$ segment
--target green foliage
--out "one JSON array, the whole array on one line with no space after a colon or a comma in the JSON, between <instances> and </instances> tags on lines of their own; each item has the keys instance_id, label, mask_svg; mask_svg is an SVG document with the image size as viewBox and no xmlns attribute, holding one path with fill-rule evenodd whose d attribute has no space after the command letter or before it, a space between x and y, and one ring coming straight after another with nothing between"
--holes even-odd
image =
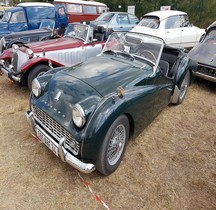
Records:
<instances>
[{"instance_id":1,"label":"green foliage","mask_svg":"<svg viewBox=\"0 0 216 210\"><path fill-rule=\"evenodd\" d=\"M149 12L157 10L160 10L160 6L165 6L169 5L172 9L176 10L180 10L188 13L189 18L191 22L195 25L199 27L205 28L210 25L210 24L216 20L216 16L214 11L216 7L216 1L208 0L154 0L111 0L113 1L107 0L96 0L98 1L107 4L110 9L110 11L127 11L127 7L131 5L135 5L135 14L138 18ZM119 5L121 5L121 8L119 8Z\"/></svg>"}]
</instances>

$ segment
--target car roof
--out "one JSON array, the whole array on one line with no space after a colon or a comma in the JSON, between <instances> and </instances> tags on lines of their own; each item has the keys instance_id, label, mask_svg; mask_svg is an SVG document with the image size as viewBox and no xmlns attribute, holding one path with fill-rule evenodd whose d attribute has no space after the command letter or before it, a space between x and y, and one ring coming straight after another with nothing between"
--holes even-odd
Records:
<instances>
[{"instance_id":1,"label":"car roof","mask_svg":"<svg viewBox=\"0 0 216 210\"><path fill-rule=\"evenodd\" d=\"M41 6L54 7L54 5L50 3L40 2L28 2L24 3L20 3L16 6L24 7L35 6Z\"/></svg>"},{"instance_id":2,"label":"car roof","mask_svg":"<svg viewBox=\"0 0 216 210\"><path fill-rule=\"evenodd\" d=\"M186 15L187 13L181 11L173 10L162 10L158 11L155 11L145 14L144 17L147 16L157 16L161 19L166 19L168 17L176 15Z\"/></svg>"}]
</instances>

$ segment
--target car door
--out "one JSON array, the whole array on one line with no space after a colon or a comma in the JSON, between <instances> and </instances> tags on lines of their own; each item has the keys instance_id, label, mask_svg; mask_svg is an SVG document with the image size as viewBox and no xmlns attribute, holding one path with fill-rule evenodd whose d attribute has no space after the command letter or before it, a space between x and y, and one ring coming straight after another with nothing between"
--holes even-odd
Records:
<instances>
[{"instance_id":1,"label":"car door","mask_svg":"<svg viewBox=\"0 0 216 210\"><path fill-rule=\"evenodd\" d=\"M12 13L9 23L9 31L17 32L22 31L28 30L28 26L24 11L18 11L13 13Z\"/></svg>"},{"instance_id":2,"label":"car door","mask_svg":"<svg viewBox=\"0 0 216 210\"><path fill-rule=\"evenodd\" d=\"M181 46L181 31L179 19L179 15L175 15L167 18L165 25L165 43L168 44L177 46Z\"/></svg>"},{"instance_id":3,"label":"car door","mask_svg":"<svg viewBox=\"0 0 216 210\"><path fill-rule=\"evenodd\" d=\"M197 42L199 41L197 37L197 30L193 27L189 21L188 16L186 15L182 15L180 16L181 26L181 46L187 48L192 48L196 43Z\"/></svg>"},{"instance_id":4,"label":"car door","mask_svg":"<svg viewBox=\"0 0 216 210\"><path fill-rule=\"evenodd\" d=\"M119 14L116 16L116 20L115 20L113 25L112 26L113 31L129 31L131 28L131 26L129 22L128 15L126 14Z\"/></svg>"}]
</instances>

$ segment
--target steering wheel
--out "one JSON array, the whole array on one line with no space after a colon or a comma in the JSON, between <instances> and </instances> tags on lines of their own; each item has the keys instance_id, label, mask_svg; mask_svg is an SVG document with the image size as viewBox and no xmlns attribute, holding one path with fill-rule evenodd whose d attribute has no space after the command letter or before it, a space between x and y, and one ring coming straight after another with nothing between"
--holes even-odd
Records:
<instances>
[{"instance_id":1,"label":"steering wheel","mask_svg":"<svg viewBox=\"0 0 216 210\"><path fill-rule=\"evenodd\" d=\"M147 50L143 50L141 53L141 55L142 55L146 58L152 61L153 59L155 62L155 64L157 60L155 56L151 51Z\"/></svg>"}]
</instances>

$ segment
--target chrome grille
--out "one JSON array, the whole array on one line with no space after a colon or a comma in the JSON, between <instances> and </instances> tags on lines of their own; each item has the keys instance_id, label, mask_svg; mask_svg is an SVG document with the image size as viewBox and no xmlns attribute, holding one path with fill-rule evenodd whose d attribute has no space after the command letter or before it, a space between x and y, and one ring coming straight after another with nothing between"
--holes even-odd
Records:
<instances>
[{"instance_id":1,"label":"chrome grille","mask_svg":"<svg viewBox=\"0 0 216 210\"><path fill-rule=\"evenodd\" d=\"M197 71L201 73L206 74L209 76L214 77L216 77L216 68L215 67L211 67L204 65L199 64L198 67Z\"/></svg>"},{"instance_id":2,"label":"chrome grille","mask_svg":"<svg viewBox=\"0 0 216 210\"><path fill-rule=\"evenodd\" d=\"M17 51L13 53L12 61L13 69L15 72L20 71L21 71L21 67L24 63L28 61L28 59L26 53L19 50L17 50Z\"/></svg>"},{"instance_id":3,"label":"chrome grille","mask_svg":"<svg viewBox=\"0 0 216 210\"><path fill-rule=\"evenodd\" d=\"M33 112L36 119L47 131L59 141L60 139L65 138L65 147L70 150L73 154L77 155L79 151L79 144L71 134L64 128L58 123L55 121L48 115L36 106L33 106Z\"/></svg>"},{"instance_id":4,"label":"chrome grille","mask_svg":"<svg viewBox=\"0 0 216 210\"><path fill-rule=\"evenodd\" d=\"M14 71L17 71L18 69L18 56L17 52L14 52L13 54L12 63L11 64L13 65L14 69Z\"/></svg>"}]
</instances>

